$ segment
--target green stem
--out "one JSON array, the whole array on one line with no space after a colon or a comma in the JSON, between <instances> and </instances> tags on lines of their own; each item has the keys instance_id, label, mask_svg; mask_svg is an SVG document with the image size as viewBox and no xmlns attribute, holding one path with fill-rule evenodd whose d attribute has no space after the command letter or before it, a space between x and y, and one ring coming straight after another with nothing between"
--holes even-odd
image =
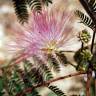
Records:
<instances>
[{"instance_id":1,"label":"green stem","mask_svg":"<svg viewBox=\"0 0 96 96\"><path fill-rule=\"evenodd\" d=\"M67 61L68 63L69 64L75 68L78 66L75 65L69 61Z\"/></svg>"}]
</instances>

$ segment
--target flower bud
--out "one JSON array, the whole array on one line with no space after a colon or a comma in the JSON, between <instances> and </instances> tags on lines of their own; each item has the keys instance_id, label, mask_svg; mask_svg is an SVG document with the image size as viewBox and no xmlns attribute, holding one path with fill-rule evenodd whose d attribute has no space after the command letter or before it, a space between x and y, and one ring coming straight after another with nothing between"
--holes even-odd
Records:
<instances>
[{"instance_id":1,"label":"flower bud","mask_svg":"<svg viewBox=\"0 0 96 96\"><path fill-rule=\"evenodd\" d=\"M79 33L79 38L81 42L86 44L87 43L90 41L91 37L90 33L85 29L83 30Z\"/></svg>"},{"instance_id":2,"label":"flower bud","mask_svg":"<svg viewBox=\"0 0 96 96\"><path fill-rule=\"evenodd\" d=\"M82 50L81 54L80 52L81 57L84 61L88 61L91 60L93 55L92 54L90 50L86 49L84 50Z\"/></svg>"}]
</instances>

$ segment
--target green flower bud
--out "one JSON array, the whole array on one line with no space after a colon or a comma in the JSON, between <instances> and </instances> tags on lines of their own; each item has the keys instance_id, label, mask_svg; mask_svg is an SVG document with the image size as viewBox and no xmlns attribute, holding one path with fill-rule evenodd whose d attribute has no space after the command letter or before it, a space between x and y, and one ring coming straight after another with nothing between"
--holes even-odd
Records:
<instances>
[{"instance_id":1,"label":"green flower bud","mask_svg":"<svg viewBox=\"0 0 96 96\"><path fill-rule=\"evenodd\" d=\"M83 49L81 53L80 54L80 55L82 59L82 60L87 61L91 60L93 55L92 54L90 50L86 49L84 51Z\"/></svg>"},{"instance_id":2,"label":"green flower bud","mask_svg":"<svg viewBox=\"0 0 96 96\"><path fill-rule=\"evenodd\" d=\"M76 70L81 71L82 70L83 71L87 71L88 70L88 66L87 62L82 62L78 67L78 69Z\"/></svg>"},{"instance_id":3,"label":"green flower bud","mask_svg":"<svg viewBox=\"0 0 96 96\"><path fill-rule=\"evenodd\" d=\"M91 61L93 56L90 50L86 47L84 49L80 49L75 53L74 58L77 63L77 66L76 70L80 70L87 71L90 59Z\"/></svg>"},{"instance_id":4,"label":"green flower bud","mask_svg":"<svg viewBox=\"0 0 96 96\"><path fill-rule=\"evenodd\" d=\"M85 29L86 30L82 30L79 34L80 41L84 43L88 43L90 41L91 37L90 33Z\"/></svg>"}]
</instances>

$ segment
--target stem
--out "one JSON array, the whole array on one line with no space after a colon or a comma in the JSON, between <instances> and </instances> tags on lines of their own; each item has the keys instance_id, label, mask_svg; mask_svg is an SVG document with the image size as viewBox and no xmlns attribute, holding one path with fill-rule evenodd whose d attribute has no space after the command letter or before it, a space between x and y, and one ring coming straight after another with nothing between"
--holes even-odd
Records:
<instances>
[{"instance_id":1,"label":"stem","mask_svg":"<svg viewBox=\"0 0 96 96\"><path fill-rule=\"evenodd\" d=\"M81 51L82 51L84 47L84 43L82 41L81 47Z\"/></svg>"},{"instance_id":2,"label":"stem","mask_svg":"<svg viewBox=\"0 0 96 96\"><path fill-rule=\"evenodd\" d=\"M87 80L88 78L86 85L86 96L90 96L90 82L89 78L90 80L88 73L87 75Z\"/></svg>"},{"instance_id":3,"label":"stem","mask_svg":"<svg viewBox=\"0 0 96 96\"><path fill-rule=\"evenodd\" d=\"M94 80L95 86L95 96L96 94L96 70L95 73L95 82Z\"/></svg>"},{"instance_id":4,"label":"stem","mask_svg":"<svg viewBox=\"0 0 96 96\"><path fill-rule=\"evenodd\" d=\"M89 67L88 71L90 72L87 73L87 77L86 90L86 96L90 96L90 84L91 86L90 82L91 84L92 72L92 67L90 66L94 66L90 63L89 62ZM94 44L95 38L95 34L96 28L95 28L92 39L91 48L91 53L93 53ZM96 87L95 85L95 89L96 91ZM96 83L96 80L95 81Z\"/></svg>"},{"instance_id":5,"label":"stem","mask_svg":"<svg viewBox=\"0 0 96 96\"><path fill-rule=\"evenodd\" d=\"M90 88L92 75L92 72L91 67L88 71L87 76L86 89L86 96L90 96Z\"/></svg>"},{"instance_id":6,"label":"stem","mask_svg":"<svg viewBox=\"0 0 96 96\"><path fill-rule=\"evenodd\" d=\"M61 51L59 52L71 53L75 53L77 51Z\"/></svg>"},{"instance_id":7,"label":"stem","mask_svg":"<svg viewBox=\"0 0 96 96\"><path fill-rule=\"evenodd\" d=\"M95 34L96 34L96 26L95 26L95 29L93 34L92 43L91 43L91 53L93 53L93 48L94 48L94 41L95 41L95 37L96 35ZM96 78L95 78L95 90L96 90ZM91 75L90 78L92 78L92 70L91 70ZM93 64L90 64L91 66L93 66ZM95 96L96 96L96 92L95 92ZM91 69L92 69L92 68ZM90 74L89 74L90 75Z\"/></svg>"},{"instance_id":8,"label":"stem","mask_svg":"<svg viewBox=\"0 0 96 96\"><path fill-rule=\"evenodd\" d=\"M95 95L96 96L96 78L95 81L95 93L94 91Z\"/></svg>"},{"instance_id":9,"label":"stem","mask_svg":"<svg viewBox=\"0 0 96 96\"><path fill-rule=\"evenodd\" d=\"M69 61L66 62L75 68L77 67L77 66Z\"/></svg>"},{"instance_id":10,"label":"stem","mask_svg":"<svg viewBox=\"0 0 96 96\"><path fill-rule=\"evenodd\" d=\"M81 53L84 47L84 43L82 41L81 43L81 49L80 51ZM76 70L78 70L80 66L80 62L78 65L77 63ZM81 68L80 68L81 70L83 69Z\"/></svg>"},{"instance_id":11,"label":"stem","mask_svg":"<svg viewBox=\"0 0 96 96\"><path fill-rule=\"evenodd\" d=\"M61 80L72 77L84 74L87 74L84 72L77 72L79 73L75 73L64 76L57 78L52 80L46 81L37 85L34 85L34 88L42 87L47 86L51 83ZM30 88L26 88L23 92L18 93L16 96L22 96L23 93L27 93L31 92L33 88L31 86Z\"/></svg>"},{"instance_id":12,"label":"stem","mask_svg":"<svg viewBox=\"0 0 96 96\"><path fill-rule=\"evenodd\" d=\"M95 31L94 31L92 40L91 47L91 51L93 54L93 50L95 38L96 34L95 36L96 32L95 33L96 29L95 27Z\"/></svg>"}]
</instances>

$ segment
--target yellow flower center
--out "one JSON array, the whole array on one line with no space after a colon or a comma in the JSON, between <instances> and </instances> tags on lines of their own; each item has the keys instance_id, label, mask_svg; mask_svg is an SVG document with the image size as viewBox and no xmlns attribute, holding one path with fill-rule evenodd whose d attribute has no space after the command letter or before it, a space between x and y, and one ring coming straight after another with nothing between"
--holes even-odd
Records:
<instances>
[{"instance_id":1,"label":"yellow flower center","mask_svg":"<svg viewBox=\"0 0 96 96\"><path fill-rule=\"evenodd\" d=\"M43 51L48 52L46 53L51 53L56 50L56 41L54 40L50 41L46 46L47 47L40 49Z\"/></svg>"}]
</instances>

